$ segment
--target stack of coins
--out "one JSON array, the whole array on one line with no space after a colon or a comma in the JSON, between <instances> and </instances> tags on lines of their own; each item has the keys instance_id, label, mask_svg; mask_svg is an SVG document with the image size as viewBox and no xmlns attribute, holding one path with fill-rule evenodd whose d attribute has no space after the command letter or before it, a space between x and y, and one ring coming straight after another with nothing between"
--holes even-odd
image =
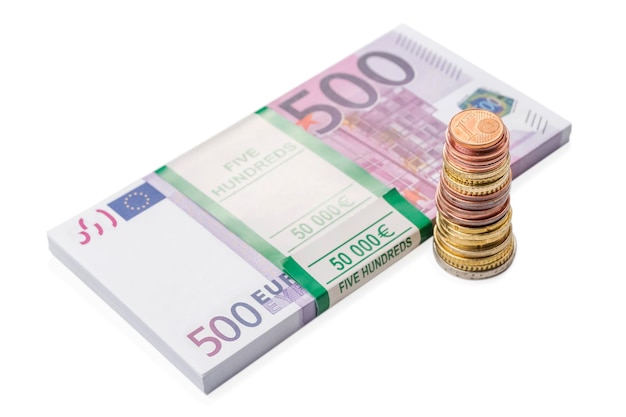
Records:
<instances>
[{"instance_id":1,"label":"stack of coins","mask_svg":"<svg viewBox=\"0 0 626 417\"><path fill-rule=\"evenodd\" d=\"M500 273L510 266L514 257L516 244L512 229L509 192L512 178L509 151L509 132L500 118L489 111L478 109L469 109L460 112L451 119L446 132L446 140L443 150L443 166L436 196L437 214L434 227L433 248L438 263L447 271L458 277L470 279L488 278Z\"/></svg>"}]
</instances>

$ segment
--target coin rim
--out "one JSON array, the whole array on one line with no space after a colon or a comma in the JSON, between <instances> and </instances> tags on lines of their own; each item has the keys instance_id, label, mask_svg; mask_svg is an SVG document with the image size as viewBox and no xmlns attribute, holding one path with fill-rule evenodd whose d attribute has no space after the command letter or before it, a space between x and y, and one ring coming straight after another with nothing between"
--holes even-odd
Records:
<instances>
[{"instance_id":1,"label":"coin rim","mask_svg":"<svg viewBox=\"0 0 626 417\"><path fill-rule=\"evenodd\" d=\"M440 266L443 269L447 272L459 278L470 280L478 280L490 278L500 274L509 268L515 257L517 248L517 244L515 236L513 236L513 248L510 257L501 265L493 269L482 271L467 271L456 268L445 262L438 253L434 244L432 246L436 261Z\"/></svg>"}]
</instances>

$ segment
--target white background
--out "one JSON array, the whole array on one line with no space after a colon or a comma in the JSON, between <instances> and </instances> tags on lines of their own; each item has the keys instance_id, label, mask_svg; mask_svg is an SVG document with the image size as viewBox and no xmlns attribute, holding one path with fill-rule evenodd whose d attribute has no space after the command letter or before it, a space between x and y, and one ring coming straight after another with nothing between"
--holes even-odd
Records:
<instances>
[{"instance_id":1,"label":"white background","mask_svg":"<svg viewBox=\"0 0 626 417\"><path fill-rule=\"evenodd\" d=\"M0 1L0 168L2 175L0 291L0 415L179 415L352 415L497 416L626 415L626 301L623 191L624 177L624 24L620 13L605 1L566 3L538 1L511 2L387 1L242 2L174 1ZM431 239L392 268L328 311L206 397L47 251L46 231L208 138L403 22L530 96L573 123L570 142L514 181L511 195L514 228L519 247L513 266L504 275L474 283L448 275L434 261Z\"/></svg>"}]
</instances>

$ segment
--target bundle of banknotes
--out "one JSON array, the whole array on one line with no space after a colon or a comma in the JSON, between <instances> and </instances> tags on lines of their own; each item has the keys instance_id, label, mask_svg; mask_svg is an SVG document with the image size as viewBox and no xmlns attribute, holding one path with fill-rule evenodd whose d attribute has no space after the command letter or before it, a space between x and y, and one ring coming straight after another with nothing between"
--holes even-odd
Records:
<instances>
[{"instance_id":1,"label":"bundle of banknotes","mask_svg":"<svg viewBox=\"0 0 626 417\"><path fill-rule=\"evenodd\" d=\"M197 386L207 394L290 335L393 264L432 235L446 126L451 117L462 109L481 108L497 114L508 125L512 176L516 177L569 140L571 124L552 111L406 26L400 26L216 135L47 232L51 252L131 324Z\"/></svg>"}]
</instances>

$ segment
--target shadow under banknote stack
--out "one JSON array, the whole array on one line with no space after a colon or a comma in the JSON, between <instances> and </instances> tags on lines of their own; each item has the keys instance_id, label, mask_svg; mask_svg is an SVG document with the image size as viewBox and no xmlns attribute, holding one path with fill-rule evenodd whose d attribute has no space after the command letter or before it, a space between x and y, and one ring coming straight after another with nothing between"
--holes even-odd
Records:
<instances>
[{"instance_id":1,"label":"shadow under banknote stack","mask_svg":"<svg viewBox=\"0 0 626 417\"><path fill-rule=\"evenodd\" d=\"M488 278L500 273L509 267L514 257L516 244L512 229L509 191L512 179L509 151L509 132L500 118L489 110L469 109L456 114L448 125L443 153L443 166L436 196L437 213L434 230L434 253L439 264L447 271L458 277L470 279Z\"/></svg>"}]
</instances>

